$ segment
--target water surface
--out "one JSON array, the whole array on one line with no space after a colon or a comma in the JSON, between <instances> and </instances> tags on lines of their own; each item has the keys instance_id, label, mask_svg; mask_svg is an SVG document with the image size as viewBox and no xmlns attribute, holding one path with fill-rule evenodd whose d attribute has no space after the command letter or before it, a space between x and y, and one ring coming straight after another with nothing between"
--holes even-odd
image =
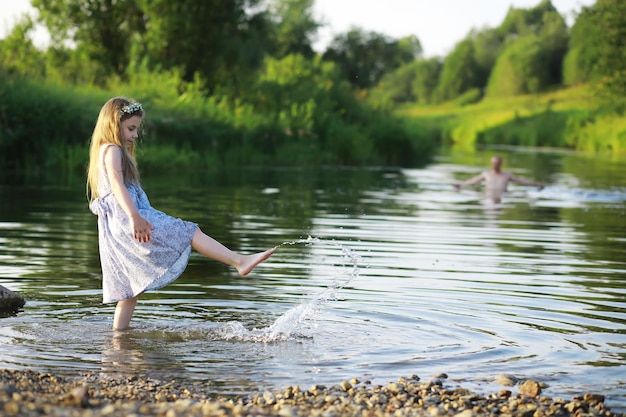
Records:
<instances>
[{"instance_id":1,"label":"water surface","mask_svg":"<svg viewBox=\"0 0 626 417\"><path fill-rule=\"evenodd\" d=\"M127 333L111 331L114 305L102 305L95 216L88 211L82 180L5 181L0 187L0 284L24 294L28 304L18 315L0 319L0 367L51 371L69 375L100 374L104 377L135 375L201 384L214 394L238 394L293 385L334 384L353 377L383 384L414 374L426 379L445 371L449 382L489 394L503 388L492 381L501 373L546 382L545 395L568 398L587 392L604 393L614 411L626 410L626 162L565 152L503 149L504 169L547 183L543 191L515 185L499 204L485 200L480 188L457 191L450 185L485 170L493 152L444 153L433 163L420 169L244 169L188 175L144 175L144 185L154 206L170 214L198 222L202 229L235 250L248 253L280 245L274 256L244 279L233 270L194 253L185 274L171 286L143 296Z\"/></svg>"}]
</instances>

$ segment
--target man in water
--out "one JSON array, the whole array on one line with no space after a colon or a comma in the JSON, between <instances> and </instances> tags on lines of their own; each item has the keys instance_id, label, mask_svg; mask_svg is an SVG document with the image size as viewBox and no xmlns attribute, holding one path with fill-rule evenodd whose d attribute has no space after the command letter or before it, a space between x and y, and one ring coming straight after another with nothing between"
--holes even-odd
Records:
<instances>
[{"instance_id":1,"label":"man in water","mask_svg":"<svg viewBox=\"0 0 626 417\"><path fill-rule=\"evenodd\" d=\"M477 184L484 181L486 185L486 192L489 198L498 203L501 199L501 197L507 190L507 186L509 182L519 183L519 184L536 186L540 190L544 189L544 184L516 176L511 173L507 172L501 170L502 162L502 158L498 156L494 156L491 160L491 171L484 171L479 175L466 181L454 184L455 188L459 189L464 186Z\"/></svg>"}]
</instances>

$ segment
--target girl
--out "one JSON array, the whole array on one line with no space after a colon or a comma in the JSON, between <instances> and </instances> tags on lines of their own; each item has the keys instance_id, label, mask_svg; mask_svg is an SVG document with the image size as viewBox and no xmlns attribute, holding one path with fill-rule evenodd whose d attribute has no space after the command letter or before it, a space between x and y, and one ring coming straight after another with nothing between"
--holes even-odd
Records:
<instances>
[{"instance_id":1,"label":"girl","mask_svg":"<svg viewBox=\"0 0 626 417\"><path fill-rule=\"evenodd\" d=\"M119 330L127 328L139 297L143 292L160 288L172 282L181 275L187 265L192 247L204 255L236 268L240 275L245 276L258 264L270 257L276 248L250 255L241 255L232 251L202 232L196 224L169 216L151 207L147 197L140 184L135 154L135 144L144 113L141 104L122 97L115 97L106 102L101 110L91 139L87 186L91 211L98 216L99 247L103 276L103 302L117 302L112 328Z\"/></svg>"}]
</instances>

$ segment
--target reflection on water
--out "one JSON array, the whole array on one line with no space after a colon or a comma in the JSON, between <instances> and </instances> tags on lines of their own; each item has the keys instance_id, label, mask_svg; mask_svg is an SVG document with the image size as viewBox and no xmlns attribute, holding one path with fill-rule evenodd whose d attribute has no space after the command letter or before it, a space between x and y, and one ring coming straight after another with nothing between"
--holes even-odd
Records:
<instances>
[{"instance_id":1,"label":"reflection on water","mask_svg":"<svg viewBox=\"0 0 626 417\"><path fill-rule=\"evenodd\" d=\"M499 150L511 172L546 183L544 191L514 185L499 204L487 200L480 188L457 191L451 185L486 168L492 153L444 154L435 163L420 169L241 170L194 176L161 178L146 176L145 186L154 206L171 214L198 222L211 235L236 250L250 252L281 244L275 255L247 277L240 278L231 269L194 254L184 275L170 286L141 298L129 332L111 331L113 305L102 305L95 216L88 211L82 184L5 184L0 187L0 284L21 292L29 302L18 316L0 319L0 366L52 371L73 375L89 373L111 378L138 375L204 384L210 393L234 394L292 385L331 384L353 377L384 383L415 373L426 379L441 371L477 391L493 392L502 388L491 381L502 372L547 383L546 395L570 398L584 392L605 392L610 408L626 411L626 221L626 178L625 162L593 159L577 154Z\"/></svg>"}]
</instances>

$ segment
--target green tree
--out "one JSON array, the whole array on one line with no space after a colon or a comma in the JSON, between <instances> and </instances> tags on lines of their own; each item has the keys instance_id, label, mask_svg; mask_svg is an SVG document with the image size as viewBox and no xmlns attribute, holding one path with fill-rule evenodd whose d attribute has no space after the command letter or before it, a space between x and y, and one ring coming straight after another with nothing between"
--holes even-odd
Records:
<instances>
[{"instance_id":1,"label":"green tree","mask_svg":"<svg viewBox=\"0 0 626 417\"><path fill-rule=\"evenodd\" d=\"M44 23L51 35L52 44L60 47L68 42L76 46L80 46L90 59L94 61L113 74L123 75L128 62L132 39L138 34L142 34L144 30L144 12L138 7L137 0L104 0L100 1L78 0L32 0L32 5L38 12L40 20Z\"/></svg>"},{"instance_id":2,"label":"green tree","mask_svg":"<svg viewBox=\"0 0 626 417\"><path fill-rule=\"evenodd\" d=\"M193 82L198 74L211 90L224 83L226 88L241 88L241 74L258 69L269 44L270 22L267 11L257 8L262 0L215 0L207 1L185 0L33 0L32 4L38 10L40 19L46 26L51 34L53 46L57 49L53 62L60 64L64 58L69 62L80 60L85 56L97 63L111 75L123 77L131 61L142 61L146 58L151 68L175 69L181 71L184 81ZM69 44L79 53L78 59L65 47ZM99 83L106 83L106 78L99 79Z\"/></svg>"},{"instance_id":3,"label":"green tree","mask_svg":"<svg viewBox=\"0 0 626 417\"><path fill-rule=\"evenodd\" d=\"M556 8L552 4L550 0L542 0L536 7L526 9L510 7L504 20L501 25L497 29L504 38L517 37L532 33L537 34L542 31L544 24L544 14L558 13Z\"/></svg>"},{"instance_id":4,"label":"green tree","mask_svg":"<svg viewBox=\"0 0 626 417\"><path fill-rule=\"evenodd\" d=\"M518 39L514 42L510 43L498 59L489 81L486 93L490 96L509 96L528 93L536 93L549 84L549 69L545 64L545 57L540 38L532 33Z\"/></svg>"},{"instance_id":5,"label":"green tree","mask_svg":"<svg viewBox=\"0 0 626 417\"><path fill-rule=\"evenodd\" d=\"M4 69L5 73L9 75L18 75L28 77L43 77L45 74L45 61L44 54L35 47L30 36L34 23L31 18L24 16L21 21L16 24L9 35L4 39L0 40L0 67Z\"/></svg>"},{"instance_id":6,"label":"green tree","mask_svg":"<svg viewBox=\"0 0 626 417\"><path fill-rule=\"evenodd\" d=\"M314 37L321 24L313 17L313 8L314 0L274 0L274 3L270 6L272 11L273 29L273 38L271 54L277 58L281 58L291 54L300 54L306 57L311 57L315 54L312 45Z\"/></svg>"},{"instance_id":7,"label":"green tree","mask_svg":"<svg viewBox=\"0 0 626 417\"><path fill-rule=\"evenodd\" d=\"M413 92L412 85L415 78L416 71L415 67L418 60L414 62L404 65L391 72L384 74L378 84L371 89L370 94L371 101L379 105L396 104L417 101Z\"/></svg>"},{"instance_id":8,"label":"green tree","mask_svg":"<svg viewBox=\"0 0 626 417\"><path fill-rule=\"evenodd\" d=\"M358 28L354 28L346 33L335 36L330 45L323 55L324 59L335 62L341 69L346 79L354 86L358 88L369 88L377 84L384 74L392 71L406 63L411 62L421 55L422 49L419 40L413 36L395 40L375 32L367 32Z\"/></svg>"},{"instance_id":9,"label":"green tree","mask_svg":"<svg viewBox=\"0 0 626 417\"><path fill-rule=\"evenodd\" d=\"M612 99L624 102L626 95L626 2L619 0L597 0L596 4L597 12L595 20L599 33L599 42L600 52L597 67L598 76L601 77L600 82L600 86L605 94Z\"/></svg>"},{"instance_id":10,"label":"green tree","mask_svg":"<svg viewBox=\"0 0 626 417\"><path fill-rule=\"evenodd\" d=\"M428 59L419 59L404 65L392 72L384 75L380 82L371 90L371 100L379 105L395 104L411 102L417 102L421 104L427 104L431 102L433 94L438 82L442 67L440 59L435 57Z\"/></svg>"},{"instance_id":11,"label":"green tree","mask_svg":"<svg viewBox=\"0 0 626 417\"><path fill-rule=\"evenodd\" d=\"M502 51L504 40L505 38L499 30L491 28L485 28L481 30L472 29L467 37L472 41L474 48L474 55L477 66L478 73L477 75L478 87L483 88L487 85L489 77L499 55Z\"/></svg>"},{"instance_id":12,"label":"green tree","mask_svg":"<svg viewBox=\"0 0 626 417\"><path fill-rule=\"evenodd\" d=\"M456 44L455 48L445 59L437 87L434 93L435 98L438 102L453 99L471 89L480 87L480 69L476 59L474 45L471 39L466 39Z\"/></svg>"},{"instance_id":13,"label":"green tree","mask_svg":"<svg viewBox=\"0 0 626 417\"><path fill-rule=\"evenodd\" d=\"M423 104L427 104L432 102L434 98L434 94L440 78L443 66L442 62L438 57L428 59L415 61L415 76L412 83L412 88L413 94L416 98L418 103Z\"/></svg>"},{"instance_id":14,"label":"green tree","mask_svg":"<svg viewBox=\"0 0 626 417\"><path fill-rule=\"evenodd\" d=\"M595 22L596 10L595 6L583 7L581 11L578 15L570 31L568 51L564 60L563 71L564 83L570 86L588 82L592 79L593 75L598 73L597 64L600 59L600 32Z\"/></svg>"},{"instance_id":15,"label":"green tree","mask_svg":"<svg viewBox=\"0 0 626 417\"><path fill-rule=\"evenodd\" d=\"M564 20L556 10L549 0L543 0L537 7L526 9L516 9L511 7L504 21L496 31L504 38L503 48L489 77L487 90L489 95L496 96L501 96L540 92L551 86L562 84L562 67L565 54L567 50L568 36L567 27Z\"/></svg>"},{"instance_id":16,"label":"green tree","mask_svg":"<svg viewBox=\"0 0 626 417\"><path fill-rule=\"evenodd\" d=\"M254 10L260 0L226 0L220 1L172 0L138 0L145 17L145 37L141 40L150 63L155 66L167 69L180 68L185 81L193 81L196 73L206 80L209 87L213 88L225 82L231 88L240 88L237 75L248 68L256 68L261 65L266 48L265 46L268 34L268 20L264 11L247 14L247 11Z\"/></svg>"},{"instance_id":17,"label":"green tree","mask_svg":"<svg viewBox=\"0 0 626 417\"><path fill-rule=\"evenodd\" d=\"M623 1L609 0L598 0L594 5L582 8L571 30L568 53L565 60L563 71L566 84L570 85L591 82L598 86L603 94L614 99L620 99L626 96L626 5Z\"/></svg>"}]
</instances>

